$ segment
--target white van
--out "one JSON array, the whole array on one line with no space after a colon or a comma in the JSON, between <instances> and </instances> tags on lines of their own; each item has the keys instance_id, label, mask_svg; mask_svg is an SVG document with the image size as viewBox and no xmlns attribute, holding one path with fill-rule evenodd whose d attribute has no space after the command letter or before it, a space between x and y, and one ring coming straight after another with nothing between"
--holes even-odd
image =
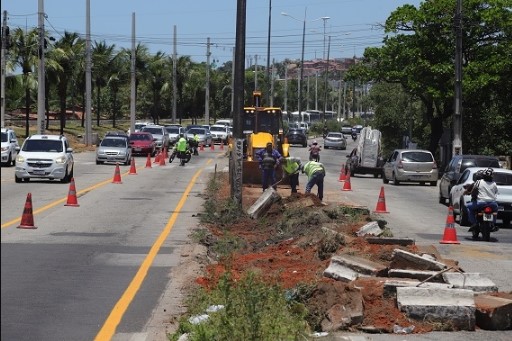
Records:
<instances>
[{"instance_id":1,"label":"white van","mask_svg":"<svg viewBox=\"0 0 512 341\"><path fill-rule=\"evenodd\" d=\"M233 124L233 120L231 119L220 119L215 122L215 125L219 125L232 126Z\"/></svg>"}]
</instances>

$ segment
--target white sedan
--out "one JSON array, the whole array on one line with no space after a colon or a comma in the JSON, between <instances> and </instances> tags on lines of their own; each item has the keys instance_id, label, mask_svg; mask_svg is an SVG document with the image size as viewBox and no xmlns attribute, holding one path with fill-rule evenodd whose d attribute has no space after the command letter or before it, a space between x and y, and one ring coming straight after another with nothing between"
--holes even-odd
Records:
<instances>
[{"instance_id":1,"label":"white sedan","mask_svg":"<svg viewBox=\"0 0 512 341\"><path fill-rule=\"evenodd\" d=\"M502 221L504 226L509 226L512 215L512 170L497 168L493 168L494 172L493 179L496 183L498 188L498 194L497 199L499 208L497 219ZM470 195L464 195L464 186L474 182L474 175L477 171L486 169L488 168L476 167L468 168L462 173L457 182L452 188L450 192L450 202L453 208L454 218L459 214L459 224L462 226L469 226L466 208L466 203L471 201Z\"/></svg>"}]
</instances>

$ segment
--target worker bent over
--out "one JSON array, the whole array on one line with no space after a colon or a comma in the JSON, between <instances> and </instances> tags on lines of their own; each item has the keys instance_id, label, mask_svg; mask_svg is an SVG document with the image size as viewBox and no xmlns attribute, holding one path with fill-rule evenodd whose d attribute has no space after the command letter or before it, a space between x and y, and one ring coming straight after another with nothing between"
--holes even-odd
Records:
<instances>
[{"instance_id":1,"label":"worker bent over","mask_svg":"<svg viewBox=\"0 0 512 341\"><path fill-rule=\"evenodd\" d=\"M323 191L324 179L326 172L323 164L319 162L313 161L307 161L301 168L303 173L305 173L308 177L308 182L306 185L305 193L311 193L312 187L317 184L318 189L318 193L317 195L321 202L323 199Z\"/></svg>"}]
</instances>

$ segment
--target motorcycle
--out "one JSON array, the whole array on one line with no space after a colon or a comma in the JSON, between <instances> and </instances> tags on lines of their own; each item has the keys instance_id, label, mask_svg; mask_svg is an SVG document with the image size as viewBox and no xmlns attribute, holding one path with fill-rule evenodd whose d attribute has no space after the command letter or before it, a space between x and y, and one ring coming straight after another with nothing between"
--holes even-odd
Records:
<instances>
[{"instance_id":1,"label":"motorcycle","mask_svg":"<svg viewBox=\"0 0 512 341\"><path fill-rule=\"evenodd\" d=\"M181 157L180 160L180 165L183 166L190 161L192 154L191 148L187 148L187 149L184 154L184 157ZM176 156L180 156L178 155L178 151L175 149L174 149L169 158L169 163L172 163Z\"/></svg>"},{"instance_id":2,"label":"motorcycle","mask_svg":"<svg viewBox=\"0 0 512 341\"><path fill-rule=\"evenodd\" d=\"M351 136L354 142L357 138L357 133L352 133Z\"/></svg>"},{"instance_id":3,"label":"motorcycle","mask_svg":"<svg viewBox=\"0 0 512 341\"><path fill-rule=\"evenodd\" d=\"M478 239L479 234L482 233L482 239L485 241L490 241L490 233L498 231L498 227L495 224L495 218L498 213L492 209L494 208L490 205L485 205L476 212L477 226L472 229L472 236L473 240Z\"/></svg>"},{"instance_id":4,"label":"motorcycle","mask_svg":"<svg viewBox=\"0 0 512 341\"><path fill-rule=\"evenodd\" d=\"M320 147L314 148L312 147L310 148L309 161L314 161L319 162L320 160Z\"/></svg>"}]
</instances>

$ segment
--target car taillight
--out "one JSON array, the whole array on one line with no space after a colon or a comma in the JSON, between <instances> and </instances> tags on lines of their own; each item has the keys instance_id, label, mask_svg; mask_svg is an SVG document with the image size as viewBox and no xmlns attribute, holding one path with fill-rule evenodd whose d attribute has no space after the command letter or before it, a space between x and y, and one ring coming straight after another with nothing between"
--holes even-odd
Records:
<instances>
[{"instance_id":1,"label":"car taillight","mask_svg":"<svg viewBox=\"0 0 512 341\"><path fill-rule=\"evenodd\" d=\"M399 168L403 168L402 160L400 159L397 166Z\"/></svg>"},{"instance_id":2,"label":"car taillight","mask_svg":"<svg viewBox=\"0 0 512 341\"><path fill-rule=\"evenodd\" d=\"M435 161L434 160L432 169L437 169L437 165Z\"/></svg>"},{"instance_id":3,"label":"car taillight","mask_svg":"<svg viewBox=\"0 0 512 341\"><path fill-rule=\"evenodd\" d=\"M484 209L484 213L487 214L491 214L493 211L491 207L490 206L486 206Z\"/></svg>"}]
</instances>

